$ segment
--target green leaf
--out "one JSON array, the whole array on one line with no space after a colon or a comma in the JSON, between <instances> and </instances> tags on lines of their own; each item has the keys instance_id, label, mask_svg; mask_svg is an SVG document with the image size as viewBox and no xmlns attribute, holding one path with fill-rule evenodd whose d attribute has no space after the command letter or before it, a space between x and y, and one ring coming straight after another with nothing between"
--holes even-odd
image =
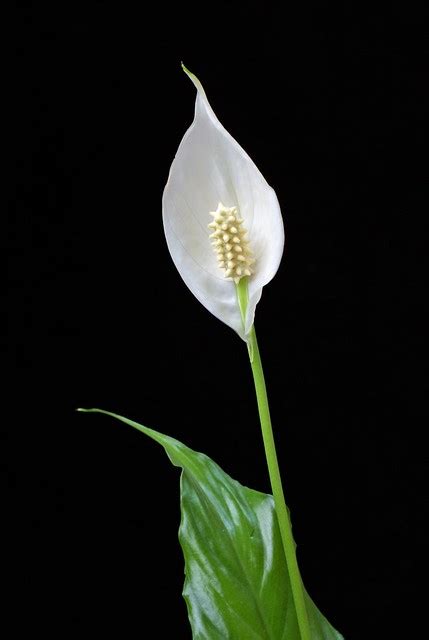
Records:
<instances>
[{"instance_id":1,"label":"green leaf","mask_svg":"<svg viewBox=\"0 0 429 640\"><path fill-rule=\"evenodd\" d=\"M91 411L107 414L139 430L163 446L173 464L182 468L181 483L181 520L179 536L185 559L185 581L183 594L186 601L194 640L301 640L272 496L246 488L230 477L213 461L205 455L195 452L176 440L118 415L95 409ZM311 630L311 640L341 640L342 636L330 625L306 593L306 601Z\"/></svg>"}]
</instances>

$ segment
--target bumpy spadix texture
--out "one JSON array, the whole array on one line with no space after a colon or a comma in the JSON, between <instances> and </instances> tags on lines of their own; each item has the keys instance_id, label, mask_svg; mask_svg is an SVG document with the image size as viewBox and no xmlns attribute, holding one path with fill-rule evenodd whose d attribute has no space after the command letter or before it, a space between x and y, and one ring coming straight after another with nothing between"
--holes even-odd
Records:
<instances>
[{"instance_id":1,"label":"bumpy spadix texture","mask_svg":"<svg viewBox=\"0 0 429 640\"><path fill-rule=\"evenodd\" d=\"M219 203L217 210L211 213L214 219L208 226L213 232L210 236L218 262L219 267L224 270L225 278L232 278L237 285L241 278L252 274L251 264L254 262L251 250L246 239L247 233L243 223L243 219L239 218L236 207L226 207L221 203Z\"/></svg>"},{"instance_id":2,"label":"bumpy spadix texture","mask_svg":"<svg viewBox=\"0 0 429 640\"><path fill-rule=\"evenodd\" d=\"M284 247L284 229L279 205L275 194L247 154L224 128L212 110L201 84L194 75L186 71L197 89L194 121L183 137L172 165L163 196L163 223L168 246L174 262L181 276L191 291L208 310L232 328L246 341L254 321L255 308L261 296L263 287L272 279L278 268ZM226 235L238 237L242 251L226 249L227 245L237 244L222 239L222 255L213 251L207 225L210 220L209 213L217 210L219 204L242 222L242 226L247 232L247 236L238 234L239 225L231 221L231 226L237 229L237 233L226 231ZM243 323L237 299L236 282L243 277L247 278L249 299ZM214 233L220 230L215 225L210 231ZM243 253L244 261L237 257Z\"/></svg>"}]
</instances>

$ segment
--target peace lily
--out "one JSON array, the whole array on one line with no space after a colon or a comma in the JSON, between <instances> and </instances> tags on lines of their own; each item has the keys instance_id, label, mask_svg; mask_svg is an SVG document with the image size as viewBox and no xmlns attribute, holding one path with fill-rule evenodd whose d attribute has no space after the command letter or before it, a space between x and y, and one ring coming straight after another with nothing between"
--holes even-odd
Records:
<instances>
[{"instance_id":1,"label":"peace lily","mask_svg":"<svg viewBox=\"0 0 429 640\"><path fill-rule=\"evenodd\" d=\"M284 553L286 559L301 640L310 640L310 629L304 591L298 568L291 526L285 502L277 458L261 361L253 324L256 306L261 297L263 287L271 280L277 271L284 248L284 230L279 204L274 191L267 183L251 159L220 123L210 105L202 85L195 76L183 67L197 89L194 121L183 137L172 165L163 196L163 221L168 246L174 262L185 283L202 304L213 314L235 330L247 343L254 380L265 451Z\"/></svg>"},{"instance_id":2,"label":"peace lily","mask_svg":"<svg viewBox=\"0 0 429 640\"><path fill-rule=\"evenodd\" d=\"M206 456L193 451L178 441L123 417L103 411L142 432L163 446L173 464L182 468L181 485L181 521L179 536L185 559L185 583L183 591L195 640L203 638L265 638L273 640L343 640L317 609L305 591L300 575L289 516L284 497L260 355L253 323L256 306L261 296L263 287L276 274L283 251L284 231L277 197L249 157L218 121L197 78L185 69L197 89L195 116L178 149L163 196L163 220L168 245L175 264L188 287L209 311L236 331L247 343L254 382L272 496L243 487Z\"/></svg>"},{"instance_id":3,"label":"peace lily","mask_svg":"<svg viewBox=\"0 0 429 640\"><path fill-rule=\"evenodd\" d=\"M197 90L194 121L183 137L172 165L163 196L163 221L168 247L176 267L187 286L202 304L214 315L232 328L247 342L254 322L255 308L261 297L263 287L274 277L280 262L284 245L284 233L282 217L276 195L248 155L219 122L198 79L183 66ZM247 303L241 314L236 287L243 278L247 282Z\"/></svg>"}]
</instances>

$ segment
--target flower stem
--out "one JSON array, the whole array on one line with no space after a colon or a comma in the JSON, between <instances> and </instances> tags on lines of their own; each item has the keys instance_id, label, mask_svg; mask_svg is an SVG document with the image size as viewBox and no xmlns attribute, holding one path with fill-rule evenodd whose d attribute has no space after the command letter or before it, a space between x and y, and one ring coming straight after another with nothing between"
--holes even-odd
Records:
<instances>
[{"instance_id":1,"label":"flower stem","mask_svg":"<svg viewBox=\"0 0 429 640\"><path fill-rule=\"evenodd\" d=\"M303 586L297 562L296 554L291 525L285 502L272 428L264 375L254 327L253 326L250 335L252 358L251 365L256 393L265 452L266 456L269 474L280 531L288 569L300 633L302 640L310 640L310 631L304 596Z\"/></svg>"},{"instance_id":2,"label":"flower stem","mask_svg":"<svg viewBox=\"0 0 429 640\"><path fill-rule=\"evenodd\" d=\"M276 512L287 565L301 640L311 640L309 622L304 597L304 590L298 566L291 524L285 501L277 457L266 388L261 359L254 326L252 326L249 336L248 348L255 388L265 452ZM248 299L247 278L242 278L236 288L238 301L244 323Z\"/></svg>"}]
</instances>

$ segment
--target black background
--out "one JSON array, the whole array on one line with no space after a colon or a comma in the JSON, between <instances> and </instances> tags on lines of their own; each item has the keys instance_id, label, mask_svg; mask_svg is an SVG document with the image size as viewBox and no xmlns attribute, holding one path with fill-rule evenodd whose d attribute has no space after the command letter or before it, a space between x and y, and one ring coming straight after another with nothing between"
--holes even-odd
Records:
<instances>
[{"instance_id":1,"label":"black background","mask_svg":"<svg viewBox=\"0 0 429 640\"><path fill-rule=\"evenodd\" d=\"M191 638L182 590L183 563L177 539L179 520L179 477L161 449L138 433L106 417L74 413L77 407L99 406L135 419L208 454L243 484L269 492L245 343L198 304L182 282L168 254L161 223L161 195L175 151L193 116L195 90L180 68L181 59L201 79L218 118L247 151L277 193L285 220L287 241L281 269L265 291L257 310L257 323L281 465L305 585L320 608L346 639L410 637L421 625L415 603L423 542L423 396L424 276L421 250L424 245L422 134L427 94L419 15L398 9L358 11L350 4L285 4L284 13L269 3L225 3L137 8L137 3L20 3L7 25L11 34L6 73L6 231L2 236L9 260L7 368L1 448L4 523L5 613L16 635L24 628L58 638L69 632L134 637ZM226 393L233 379L234 400Z\"/></svg>"}]
</instances>

